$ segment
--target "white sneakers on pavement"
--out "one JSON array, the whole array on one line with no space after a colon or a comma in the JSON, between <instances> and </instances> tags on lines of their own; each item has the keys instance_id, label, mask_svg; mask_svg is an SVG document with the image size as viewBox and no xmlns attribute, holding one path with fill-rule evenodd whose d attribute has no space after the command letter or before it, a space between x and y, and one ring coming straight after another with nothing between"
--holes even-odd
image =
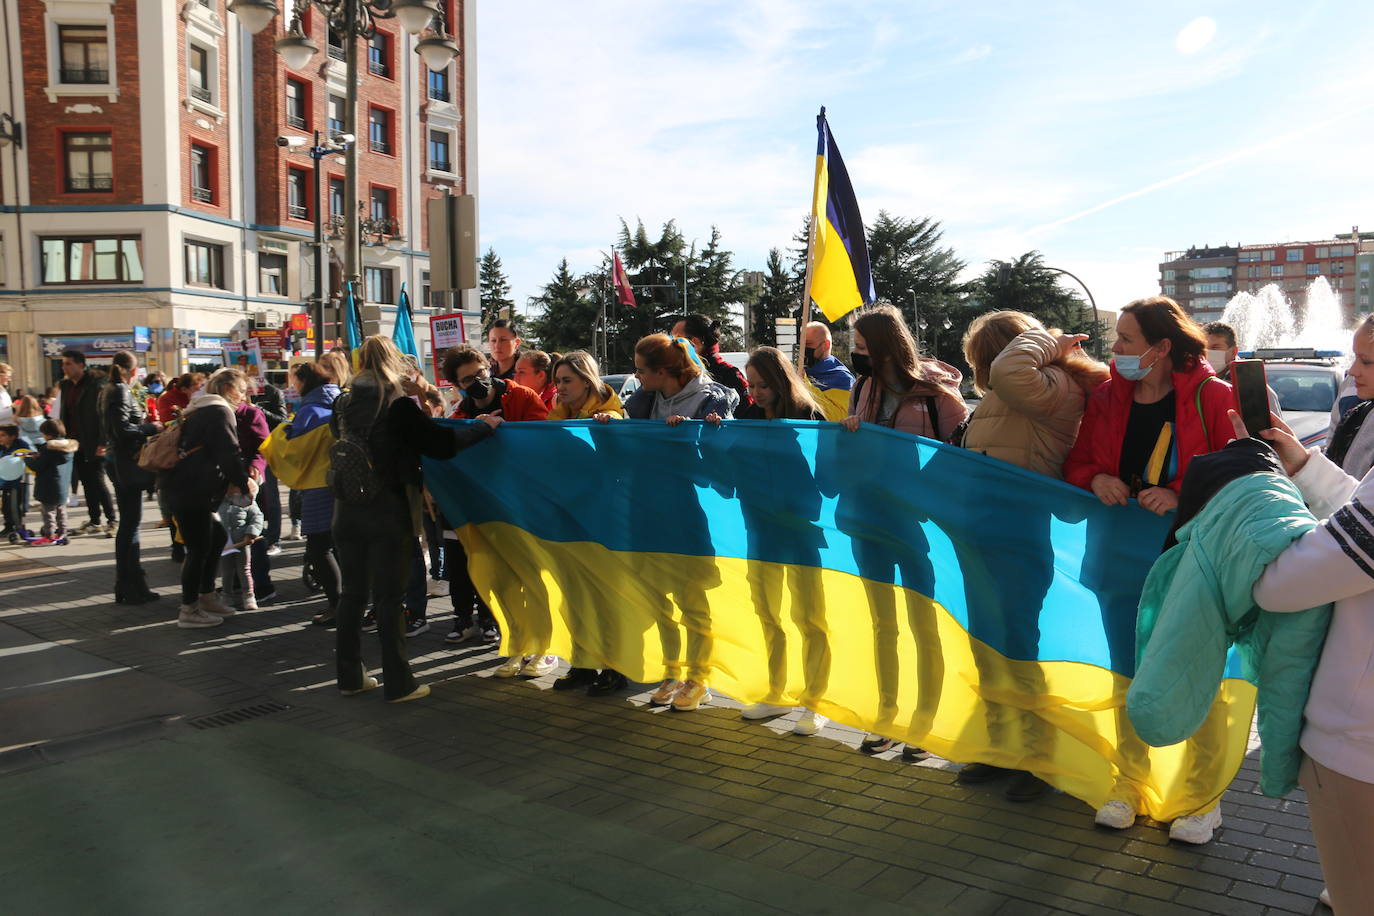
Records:
<instances>
[{"instance_id":1,"label":"white sneakers on pavement","mask_svg":"<svg viewBox=\"0 0 1374 916\"><path fill-rule=\"evenodd\" d=\"M224 622L224 618L207 612L199 608L197 602L189 605L180 605L177 626L181 628L205 628L219 626Z\"/></svg>"},{"instance_id":2,"label":"white sneakers on pavement","mask_svg":"<svg viewBox=\"0 0 1374 916\"><path fill-rule=\"evenodd\" d=\"M804 709L801 716L793 728L793 733L802 736L812 736L816 734L829 722L828 718L809 709Z\"/></svg>"},{"instance_id":3,"label":"white sneakers on pavement","mask_svg":"<svg viewBox=\"0 0 1374 916\"><path fill-rule=\"evenodd\" d=\"M438 597L447 597L450 593L450 583L444 580L430 579L428 582L427 593L427 597L433 598Z\"/></svg>"},{"instance_id":4,"label":"white sneakers on pavement","mask_svg":"<svg viewBox=\"0 0 1374 916\"><path fill-rule=\"evenodd\" d=\"M1097 810L1094 820L1096 824L1114 829L1125 829L1131 827L1135 822L1137 813L1134 807L1122 800L1112 800L1107 802Z\"/></svg>"},{"instance_id":5,"label":"white sneakers on pavement","mask_svg":"<svg viewBox=\"0 0 1374 916\"><path fill-rule=\"evenodd\" d=\"M792 712L793 707L766 703L753 703L741 708L741 718L747 720L759 720L784 715Z\"/></svg>"},{"instance_id":6,"label":"white sneakers on pavement","mask_svg":"<svg viewBox=\"0 0 1374 916\"><path fill-rule=\"evenodd\" d=\"M553 671L557 666L557 657L550 655L538 655L527 658L519 673L522 677L533 678L545 675Z\"/></svg>"},{"instance_id":7,"label":"white sneakers on pavement","mask_svg":"<svg viewBox=\"0 0 1374 916\"><path fill-rule=\"evenodd\" d=\"M1219 803L1209 811L1177 818L1170 824L1169 839L1194 845L1202 845L1211 841L1215 831L1223 823Z\"/></svg>"}]
</instances>

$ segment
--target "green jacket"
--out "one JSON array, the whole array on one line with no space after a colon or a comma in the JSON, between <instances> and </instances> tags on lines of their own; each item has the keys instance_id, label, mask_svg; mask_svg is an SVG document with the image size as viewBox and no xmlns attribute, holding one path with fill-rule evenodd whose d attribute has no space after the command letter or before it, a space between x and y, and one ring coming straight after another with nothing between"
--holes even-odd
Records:
<instances>
[{"instance_id":1,"label":"green jacket","mask_svg":"<svg viewBox=\"0 0 1374 916\"><path fill-rule=\"evenodd\" d=\"M1321 653L1331 613L1329 604L1294 613L1264 613L1252 600L1252 587L1266 566L1294 540L1317 525L1295 485L1283 475L1253 472L1228 483L1177 534L1178 544L1163 554L1152 567L1143 588L1137 623L1137 671L1128 693L1127 712L1139 736L1149 745L1164 746L1184 741L1201 726L1220 687L1230 645L1238 647L1243 677L1257 686L1261 751L1261 791L1268 796L1283 796L1294 789L1302 754L1298 744L1312 676Z\"/></svg>"}]
</instances>

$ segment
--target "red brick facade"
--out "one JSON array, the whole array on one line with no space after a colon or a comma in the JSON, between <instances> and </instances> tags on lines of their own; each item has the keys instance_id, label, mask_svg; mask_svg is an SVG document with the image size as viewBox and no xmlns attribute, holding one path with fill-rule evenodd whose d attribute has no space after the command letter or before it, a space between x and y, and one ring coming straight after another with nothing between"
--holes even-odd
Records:
<instances>
[{"instance_id":1,"label":"red brick facade","mask_svg":"<svg viewBox=\"0 0 1374 916\"><path fill-rule=\"evenodd\" d=\"M213 79L216 88L212 106L225 114L219 118L192 103L190 93L188 28L185 18L179 18L177 55L178 77L178 160L180 164L182 205L190 209L223 217L229 217L234 171L228 164L235 161L237 151L231 147L226 100L229 96L227 33L217 39ZM210 202L198 200L194 192L191 161L193 144L208 151ZM227 14L225 0L213 0L212 7L220 22L233 29L236 25L235 18ZM198 33L194 39L197 44L209 43L204 35Z\"/></svg>"},{"instance_id":2,"label":"red brick facade","mask_svg":"<svg viewBox=\"0 0 1374 916\"><path fill-rule=\"evenodd\" d=\"M52 102L44 90L50 83L49 52L57 53L56 24L47 21L44 3L19 3L19 31L34 39L22 42L22 63L26 113L25 150L30 162L30 197L32 205L92 205L137 204L145 201L142 183L142 154L135 0L120 0L113 7L114 28L113 81L119 91L117 101L110 102L107 88L93 86L89 95L60 95ZM66 190L67 164L63 143L68 134L83 132L110 132L112 150L112 188L108 191Z\"/></svg>"}]
</instances>

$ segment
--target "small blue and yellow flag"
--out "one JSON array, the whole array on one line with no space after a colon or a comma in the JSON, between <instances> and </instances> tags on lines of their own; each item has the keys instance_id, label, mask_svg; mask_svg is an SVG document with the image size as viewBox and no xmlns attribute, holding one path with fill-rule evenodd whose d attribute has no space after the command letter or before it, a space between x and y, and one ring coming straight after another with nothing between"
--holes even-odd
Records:
<instances>
[{"instance_id":1,"label":"small blue and yellow flag","mask_svg":"<svg viewBox=\"0 0 1374 916\"><path fill-rule=\"evenodd\" d=\"M811 223L810 252L810 298L827 318L833 321L862 305L872 303L876 298L872 277L864 227L854 191L841 156L832 136L822 107L817 119L818 145Z\"/></svg>"}]
</instances>

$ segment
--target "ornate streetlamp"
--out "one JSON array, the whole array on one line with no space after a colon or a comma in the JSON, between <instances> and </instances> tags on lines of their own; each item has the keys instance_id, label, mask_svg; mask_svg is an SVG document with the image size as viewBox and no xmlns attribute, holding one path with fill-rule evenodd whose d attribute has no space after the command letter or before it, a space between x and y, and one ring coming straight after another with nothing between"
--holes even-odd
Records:
<instances>
[{"instance_id":1,"label":"ornate streetlamp","mask_svg":"<svg viewBox=\"0 0 1374 916\"><path fill-rule=\"evenodd\" d=\"M275 47L288 67L296 71L305 67L319 49L304 33L301 21L302 14L312 4L324 13L330 33L343 37L346 87L343 134L359 136L356 120L358 75L357 39L370 40L376 33L376 21L394 17L406 32L415 36L432 27L431 31L417 42L415 50L428 70L441 70L456 58L460 49L446 33L442 4L437 0L291 0L291 20L286 35L277 41ZM227 7L252 34L266 28L279 11L275 0L231 0ZM346 282L352 282L356 299L361 300L362 287L359 282L360 230L359 220L349 219L344 222L345 246L344 269ZM358 201L358 178L357 143L351 143L345 151L345 200Z\"/></svg>"}]
</instances>

